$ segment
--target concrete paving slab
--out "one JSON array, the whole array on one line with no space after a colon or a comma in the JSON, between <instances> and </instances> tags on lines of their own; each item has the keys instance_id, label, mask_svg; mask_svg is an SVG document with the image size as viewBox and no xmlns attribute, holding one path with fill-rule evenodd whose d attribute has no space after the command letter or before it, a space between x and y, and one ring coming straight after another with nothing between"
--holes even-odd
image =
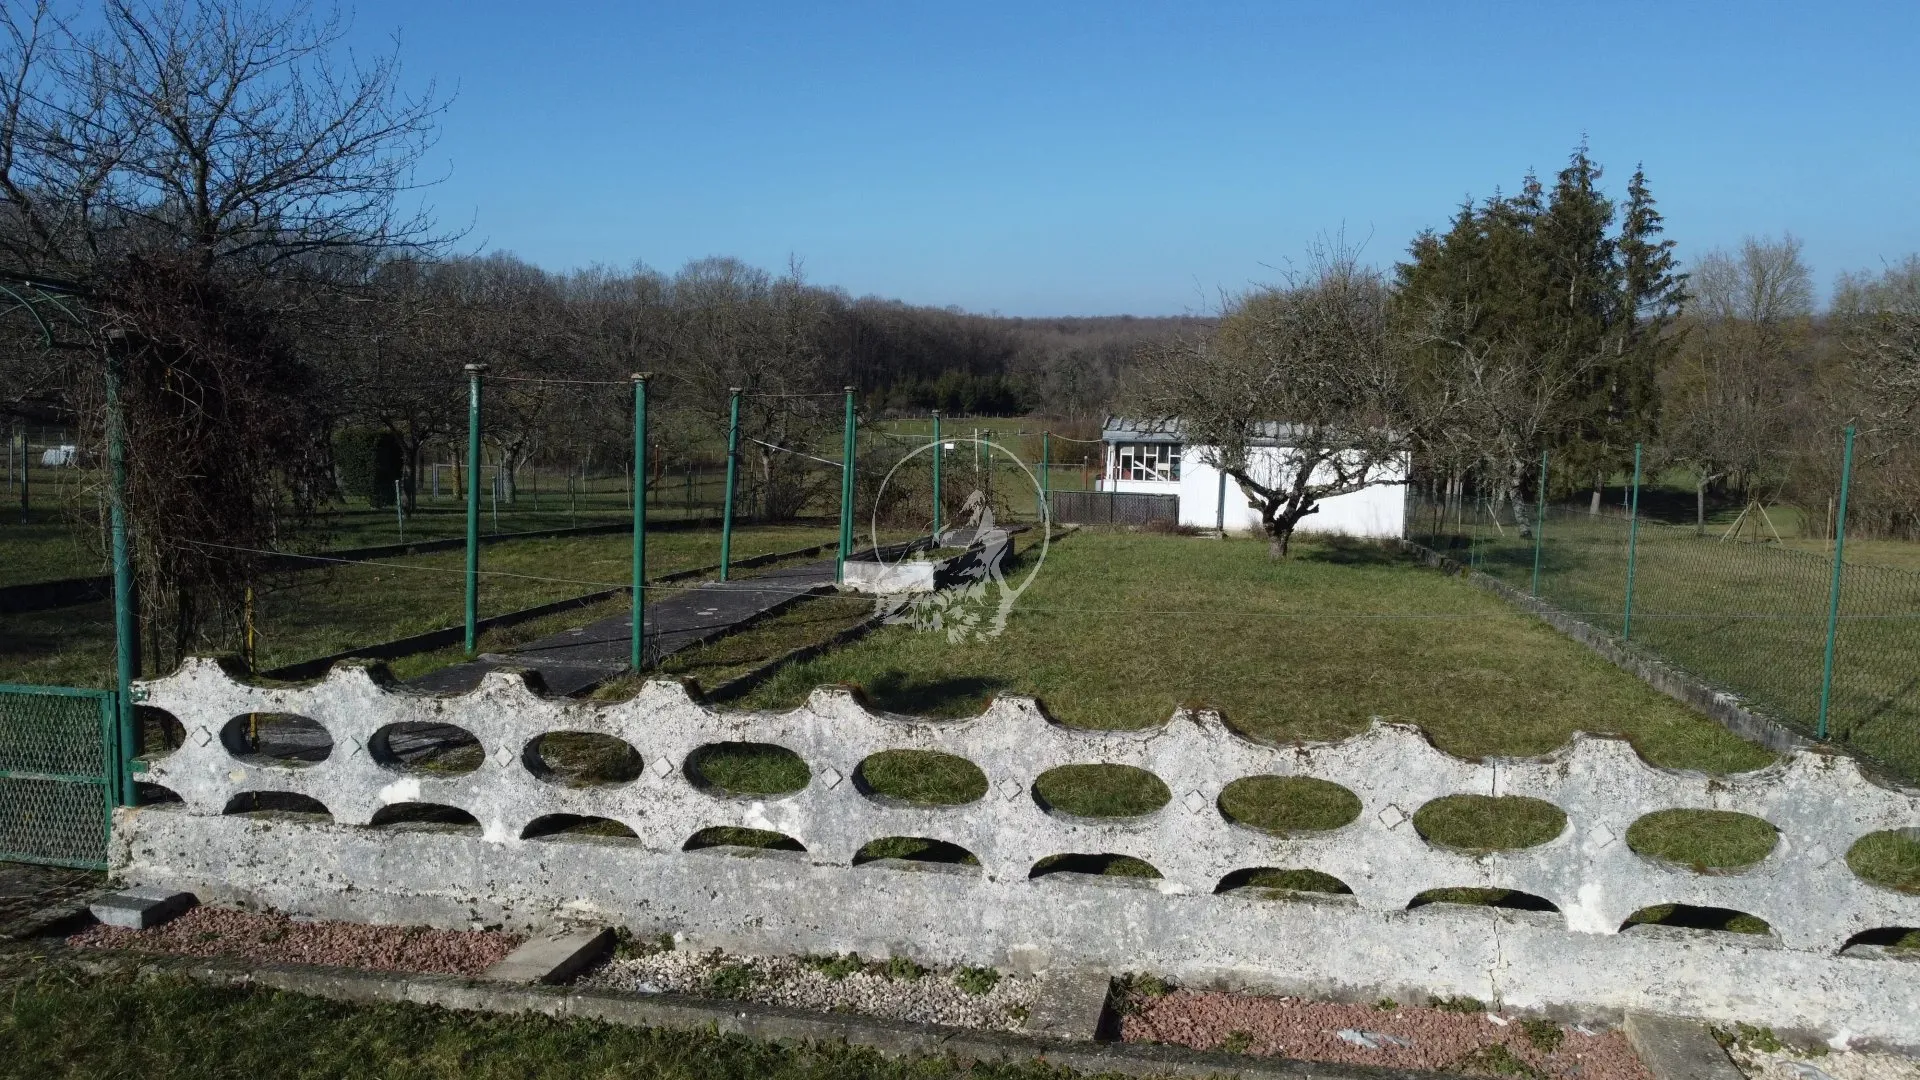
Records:
<instances>
[{"instance_id":1,"label":"concrete paving slab","mask_svg":"<svg viewBox=\"0 0 1920 1080\"><path fill-rule=\"evenodd\" d=\"M1744 1074L1735 1066L1704 1024L1677 1018L1630 1012L1626 1016L1623 1030L1633 1048L1657 1080L1744 1080Z\"/></svg>"},{"instance_id":2,"label":"concrete paving slab","mask_svg":"<svg viewBox=\"0 0 1920 1080\"><path fill-rule=\"evenodd\" d=\"M1058 972L1043 976L1039 993L1021 1030L1029 1034L1079 1041L1092 1041L1100 1037L1109 1023L1110 976L1100 972Z\"/></svg>"},{"instance_id":3,"label":"concrete paving slab","mask_svg":"<svg viewBox=\"0 0 1920 1080\"><path fill-rule=\"evenodd\" d=\"M196 898L190 893L150 887L137 887L99 897L89 905L89 910L98 921L106 925L131 929L146 929L167 922L198 904Z\"/></svg>"},{"instance_id":4,"label":"concrete paving slab","mask_svg":"<svg viewBox=\"0 0 1920 1080\"><path fill-rule=\"evenodd\" d=\"M488 971L485 977L495 981L518 983L558 983L567 982L606 955L614 946L615 934L611 928L560 931L530 938Z\"/></svg>"}]
</instances>

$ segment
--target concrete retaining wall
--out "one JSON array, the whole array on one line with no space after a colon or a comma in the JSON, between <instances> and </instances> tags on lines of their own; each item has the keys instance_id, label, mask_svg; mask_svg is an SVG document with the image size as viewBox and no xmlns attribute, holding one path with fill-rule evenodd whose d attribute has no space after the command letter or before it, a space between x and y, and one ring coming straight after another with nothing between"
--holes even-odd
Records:
<instances>
[{"instance_id":1,"label":"concrete retaining wall","mask_svg":"<svg viewBox=\"0 0 1920 1080\"><path fill-rule=\"evenodd\" d=\"M1859 881L1843 856L1863 833L1920 824L1920 794L1877 785L1846 758L1803 752L1759 772L1723 778L1652 768L1621 741L1580 736L1546 759L1463 761L1438 752L1413 728L1383 724L1337 744L1272 747L1240 739L1211 714L1179 714L1164 727L1138 732L1087 732L1057 726L1029 699L1004 697L976 719L938 721L869 713L846 691L823 689L790 713L713 713L667 681L613 706L539 698L515 677L496 675L462 698L425 698L383 689L361 668L338 669L311 688L264 689L240 685L206 661L148 685L149 702L185 723L187 742L147 774L184 802L122 812L115 822L113 866L125 879L325 916L452 926L607 921L750 952L904 952L927 961L1159 971L1191 982L1345 996L1470 995L1509 1006L1610 1014L1635 1009L1752 1023L1898 1046L1920 1046L1920 965L1846 943L1866 929L1920 926L1920 898ZM1646 859L1627 848L1625 831L1643 813L1677 807L1735 810L1765 818L1781 830L1775 852L1746 872L1711 875ZM1428 800L1455 793L1534 796L1560 805L1570 822L1559 838L1525 851L1473 857L1428 844L1409 819ZM1254 774L1310 775L1347 786L1362 800L1360 818L1332 832L1279 838L1227 822L1215 803L1227 781ZM1164 779L1174 798L1158 812L1121 822L1080 819L1042 808L1033 781L1051 767L1090 761L1140 766ZM899 747L966 756L987 774L989 795L965 808L897 806L863 792L855 774L865 756ZM780 798L732 798L693 786L682 769L696 747L727 740L778 743L806 759L813 777L803 791ZM621 786L572 789L540 779L524 762L532 739L555 729L616 735L642 754L643 778ZM298 713L326 726L335 745L327 760L298 769L235 758L222 747L221 726L248 713ZM464 777L413 773L375 759L375 732L394 722L456 723L481 741L486 763ZM1305 902L1214 891L1229 872L1252 867L1313 868L1343 879L1355 895ZM1644 927L1618 932L1630 912L1667 902L1737 909L1768 920L1773 937ZM883 836L933 836L973 851L981 867L849 862L861 845ZM459 806L482 823L481 836L364 827L383 806L408 800ZM1406 904L1423 890L1458 885L1517 889L1552 901L1561 914ZM1115 853L1148 860L1166 876L1159 882L1029 872L1045 855ZM234 794L266 790L302 793L327 805L333 822L222 815ZM802 842L805 853L680 849L690 835L717 824L776 830ZM615 818L639 839L520 839L529 822L554 812Z\"/></svg>"}]
</instances>

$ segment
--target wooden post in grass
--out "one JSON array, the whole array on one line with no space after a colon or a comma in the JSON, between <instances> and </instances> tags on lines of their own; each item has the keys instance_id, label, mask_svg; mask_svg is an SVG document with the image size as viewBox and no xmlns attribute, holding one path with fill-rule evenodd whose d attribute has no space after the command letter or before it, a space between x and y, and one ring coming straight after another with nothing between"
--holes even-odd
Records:
<instances>
[{"instance_id":1,"label":"wooden post in grass","mask_svg":"<svg viewBox=\"0 0 1920 1080\"><path fill-rule=\"evenodd\" d=\"M630 668L635 672L641 671L643 657L646 506L645 502L646 444L648 411L647 388L650 373L636 373L631 376L634 392L634 450L631 476L641 479L629 486L633 524L631 582Z\"/></svg>"},{"instance_id":2,"label":"wooden post in grass","mask_svg":"<svg viewBox=\"0 0 1920 1080\"><path fill-rule=\"evenodd\" d=\"M1836 652L1837 630L1843 573L1844 537L1856 427L1849 425L1845 429L1842 481L1833 532L1833 555L1828 624L1825 645L1822 683L1816 733L1824 741L1828 736L1831 691Z\"/></svg>"},{"instance_id":3,"label":"wooden post in grass","mask_svg":"<svg viewBox=\"0 0 1920 1080\"><path fill-rule=\"evenodd\" d=\"M722 582L729 580L730 570L731 536L733 524L739 432L739 411L742 388L732 387L731 394L723 517L721 560L719 577Z\"/></svg>"},{"instance_id":4,"label":"wooden post in grass","mask_svg":"<svg viewBox=\"0 0 1920 1080\"><path fill-rule=\"evenodd\" d=\"M466 364L464 369L469 378L469 424L466 478L466 529L464 651L469 658L474 654L477 634L477 604L479 561L479 494L478 487L481 447L481 378L488 368L486 364Z\"/></svg>"},{"instance_id":5,"label":"wooden post in grass","mask_svg":"<svg viewBox=\"0 0 1920 1080\"><path fill-rule=\"evenodd\" d=\"M1623 616L1622 640L1630 640L1637 556L1638 506L1642 474L1642 445L1636 442L1633 481L1630 497L1629 544Z\"/></svg>"}]
</instances>

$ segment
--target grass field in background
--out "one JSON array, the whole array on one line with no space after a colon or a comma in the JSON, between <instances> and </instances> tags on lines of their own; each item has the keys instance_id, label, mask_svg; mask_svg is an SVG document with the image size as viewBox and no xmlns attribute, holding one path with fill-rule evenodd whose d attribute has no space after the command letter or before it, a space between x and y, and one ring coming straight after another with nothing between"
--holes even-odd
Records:
<instances>
[{"instance_id":1,"label":"grass field in background","mask_svg":"<svg viewBox=\"0 0 1920 1080\"><path fill-rule=\"evenodd\" d=\"M464 618L464 552L458 550L278 575L279 585L257 595L257 667L264 669L452 625ZM611 535L507 542L481 548L481 571L481 577L480 616L485 617L624 584L630 572L630 536ZM112 606L105 602L36 613L0 614L0 681L92 686L111 682ZM648 577L719 562L720 535L717 530L659 532L648 536ZM756 526L736 529L732 553L737 560L833 541L837 533L828 527ZM528 640L515 628L495 634L493 641ZM555 618L577 626L589 616L575 611Z\"/></svg>"},{"instance_id":2,"label":"grass field in background","mask_svg":"<svg viewBox=\"0 0 1920 1080\"><path fill-rule=\"evenodd\" d=\"M1163 723L1183 704L1219 708L1232 726L1262 740L1334 740L1364 730L1372 716L1420 724L1443 750L1463 757L1542 754L1562 745L1574 730L1622 734L1657 765L1723 772L1758 768L1773 757L1621 672L1530 616L1469 585L1443 577L1382 546L1308 540L1290 561L1269 561L1264 542L1084 531L1053 545L1032 587L1019 599L1005 633L984 642L953 644L945 635L889 626L847 647L784 671L741 703L750 707L791 708L818 684L856 683L883 709L942 716L975 714L997 693L1033 694L1064 724L1093 728L1137 728Z\"/></svg>"},{"instance_id":3,"label":"grass field in background","mask_svg":"<svg viewBox=\"0 0 1920 1080\"><path fill-rule=\"evenodd\" d=\"M1635 544L1632 642L1807 732L1814 731L1819 712L1832 574L1831 560L1816 553L1697 535L1692 528L1642 521ZM1831 737L1877 760L1911 781L1920 775L1920 572L1848 561L1843 574L1829 728ZM1617 636L1624 630L1630 523L1619 516L1553 507L1547 516L1540 553L1540 596L1549 603ZM1436 541L1431 505L1412 514L1409 535L1524 591L1533 585L1534 543L1509 525L1496 529L1484 514L1443 526Z\"/></svg>"}]
</instances>

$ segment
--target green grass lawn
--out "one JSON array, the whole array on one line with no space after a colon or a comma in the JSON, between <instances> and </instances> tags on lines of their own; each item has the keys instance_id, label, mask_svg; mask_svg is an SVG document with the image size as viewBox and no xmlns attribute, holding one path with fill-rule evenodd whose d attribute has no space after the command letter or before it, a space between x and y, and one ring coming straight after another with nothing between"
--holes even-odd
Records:
<instances>
[{"instance_id":1,"label":"green grass lawn","mask_svg":"<svg viewBox=\"0 0 1920 1080\"><path fill-rule=\"evenodd\" d=\"M847 647L785 670L742 701L746 707L792 708L818 684L855 683L882 709L939 716L976 714L998 693L1034 694L1062 723L1089 728L1138 728L1163 723L1183 704L1219 708L1233 727L1264 741L1333 740L1363 731L1373 716L1419 724L1443 750L1464 757L1546 754L1576 731L1621 734L1657 765L1723 772L1757 769L1773 757L1606 663L1532 617L1463 582L1447 579L1384 547L1307 541L1293 560L1270 561L1263 542L1087 531L1053 545L1034 585L1020 598L1005 633L986 642L954 644L944 635L888 626Z\"/></svg>"},{"instance_id":2,"label":"green grass lawn","mask_svg":"<svg viewBox=\"0 0 1920 1080\"><path fill-rule=\"evenodd\" d=\"M257 595L257 667L263 669L456 624L463 618L463 551L452 551L280 575ZM485 617L623 584L630 573L630 537L611 535L497 543L481 550L480 614ZM0 615L0 681L99 686L110 683L111 605L100 603L45 612ZM718 530L651 533L648 544L649 577L718 562L720 541ZM736 529L732 552L738 560L833 540L833 529L791 526L758 526ZM494 632L483 645L496 648L592 620L595 611L558 615L538 624ZM396 663L396 673L409 676L458 658L438 653Z\"/></svg>"},{"instance_id":3,"label":"green grass lawn","mask_svg":"<svg viewBox=\"0 0 1920 1080\"><path fill-rule=\"evenodd\" d=\"M11 973L7 1009L0 1016L0 1076L78 1080L139 1077L155 1080L292 1080L350 1078L369 1080L623 1080L944 1080L967 1077L983 1080L1055 1080L1073 1075L1038 1063L968 1066L947 1058L885 1059L873 1051L832 1044L782 1044L700 1031L625 1028L594 1021L464 1013L413 1004L349 1004L264 989L210 987L179 980L86 975L30 969Z\"/></svg>"}]
</instances>

